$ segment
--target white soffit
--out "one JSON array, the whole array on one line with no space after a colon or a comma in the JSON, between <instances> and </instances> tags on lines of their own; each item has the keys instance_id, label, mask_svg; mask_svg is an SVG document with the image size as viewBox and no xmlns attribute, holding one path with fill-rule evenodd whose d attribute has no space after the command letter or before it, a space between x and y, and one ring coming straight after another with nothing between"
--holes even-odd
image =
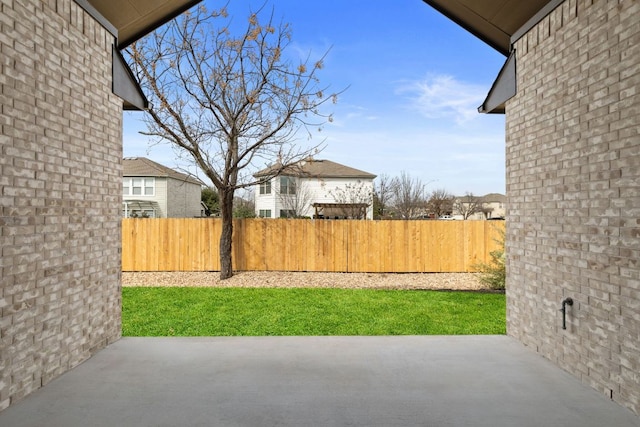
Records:
<instances>
[{"instance_id":1,"label":"white soffit","mask_svg":"<svg viewBox=\"0 0 640 427\"><path fill-rule=\"evenodd\" d=\"M506 56L510 52L511 37L545 6L550 0L422 0L430 5Z\"/></svg>"},{"instance_id":2,"label":"white soffit","mask_svg":"<svg viewBox=\"0 0 640 427\"><path fill-rule=\"evenodd\" d=\"M201 2L201 0L89 0L90 4L118 30L118 48L122 49L134 41L150 32L191 7Z\"/></svg>"}]
</instances>

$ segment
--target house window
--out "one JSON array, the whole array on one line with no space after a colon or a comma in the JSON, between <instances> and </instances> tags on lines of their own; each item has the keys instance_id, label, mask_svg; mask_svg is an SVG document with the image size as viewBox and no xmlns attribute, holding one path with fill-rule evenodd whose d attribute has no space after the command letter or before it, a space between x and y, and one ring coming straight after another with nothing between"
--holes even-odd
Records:
<instances>
[{"instance_id":1,"label":"house window","mask_svg":"<svg viewBox=\"0 0 640 427\"><path fill-rule=\"evenodd\" d=\"M280 210L280 218L295 218L295 210Z\"/></svg>"},{"instance_id":2,"label":"house window","mask_svg":"<svg viewBox=\"0 0 640 427\"><path fill-rule=\"evenodd\" d=\"M280 193L283 194L295 195L296 194L296 190L295 179L292 177L288 177L282 176L284 177L280 177Z\"/></svg>"},{"instance_id":3,"label":"house window","mask_svg":"<svg viewBox=\"0 0 640 427\"><path fill-rule=\"evenodd\" d=\"M155 178L123 178L123 195L127 196L131 195L148 196L155 196Z\"/></svg>"},{"instance_id":4,"label":"house window","mask_svg":"<svg viewBox=\"0 0 640 427\"><path fill-rule=\"evenodd\" d=\"M267 182L260 183L259 194L271 194L271 181L267 181Z\"/></svg>"},{"instance_id":5,"label":"house window","mask_svg":"<svg viewBox=\"0 0 640 427\"><path fill-rule=\"evenodd\" d=\"M261 210L263 209L259 210L259 215L257 215L261 218L271 218L271 210Z\"/></svg>"}]
</instances>

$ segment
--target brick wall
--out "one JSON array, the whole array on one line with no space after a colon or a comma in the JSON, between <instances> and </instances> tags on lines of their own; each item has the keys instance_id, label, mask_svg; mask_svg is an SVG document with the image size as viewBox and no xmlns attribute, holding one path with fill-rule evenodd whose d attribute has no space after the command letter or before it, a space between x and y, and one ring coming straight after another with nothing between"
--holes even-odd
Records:
<instances>
[{"instance_id":1,"label":"brick wall","mask_svg":"<svg viewBox=\"0 0 640 427\"><path fill-rule=\"evenodd\" d=\"M508 333L601 392L640 414L640 47L640 0L567 0L516 43L518 93L507 105L507 173ZM571 296L575 302L568 312L568 329L561 329L561 300Z\"/></svg>"},{"instance_id":2,"label":"brick wall","mask_svg":"<svg viewBox=\"0 0 640 427\"><path fill-rule=\"evenodd\" d=\"M111 57L113 37L71 0L0 0L0 313L0 410L86 359L99 349L120 337L120 245L122 101L111 93Z\"/></svg>"}]
</instances>

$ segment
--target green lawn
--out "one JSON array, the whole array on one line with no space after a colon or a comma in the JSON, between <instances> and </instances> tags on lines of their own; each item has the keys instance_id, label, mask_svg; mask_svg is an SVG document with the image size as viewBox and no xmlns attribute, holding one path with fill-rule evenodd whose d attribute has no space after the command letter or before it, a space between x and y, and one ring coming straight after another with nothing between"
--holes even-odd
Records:
<instances>
[{"instance_id":1,"label":"green lawn","mask_svg":"<svg viewBox=\"0 0 640 427\"><path fill-rule=\"evenodd\" d=\"M501 294L460 292L321 289L170 288L123 287L123 336L281 336L318 335L434 335L505 334L505 296Z\"/></svg>"}]
</instances>

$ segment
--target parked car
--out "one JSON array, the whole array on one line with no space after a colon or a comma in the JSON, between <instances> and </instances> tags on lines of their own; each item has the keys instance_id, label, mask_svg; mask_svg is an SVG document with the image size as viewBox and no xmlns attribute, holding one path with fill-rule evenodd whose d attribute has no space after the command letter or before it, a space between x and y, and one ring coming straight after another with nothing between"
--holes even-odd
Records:
<instances>
[{"instance_id":1,"label":"parked car","mask_svg":"<svg viewBox=\"0 0 640 427\"><path fill-rule=\"evenodd\" d=\"M454 218L450 215L444 215L437 218L440 220L454 220Z\"/></svg>"}]
</instances>

